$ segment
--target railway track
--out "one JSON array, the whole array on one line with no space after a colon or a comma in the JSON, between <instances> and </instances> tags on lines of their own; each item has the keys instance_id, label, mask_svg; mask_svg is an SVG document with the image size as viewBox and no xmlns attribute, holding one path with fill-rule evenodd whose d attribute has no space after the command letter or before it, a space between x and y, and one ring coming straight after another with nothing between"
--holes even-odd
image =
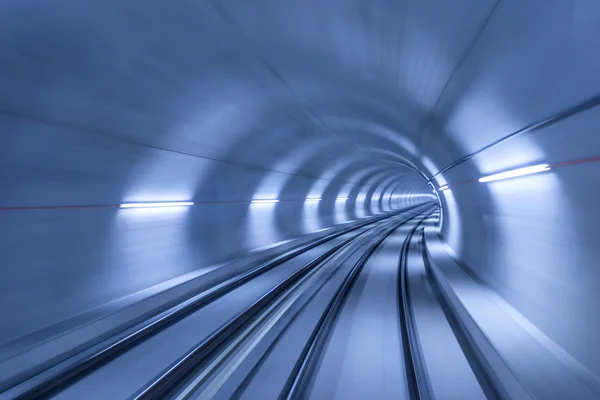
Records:
<instances>
[{"instance_id":1,"label":"railway track","mask_svg":"<svg viewBox=\"0 0 600 400\"><path fill-rule=\"evenodd\" d=\"M0 398L35 399L49 398L68 399L120 398L127 399L275 399L336 398L445 399L445 393L454 390L449 377L462 385L461 399L508 398L478 352L477 345L460 329L458 320L442 293L423 246L425 226L437 220L437 208L431 204L371 220L307 243L223 281L141 324L106 343L83 352L66 363L23 382L0 394ZM452 369L441 367L446 362Z\"/></svg>"}]
</instances>

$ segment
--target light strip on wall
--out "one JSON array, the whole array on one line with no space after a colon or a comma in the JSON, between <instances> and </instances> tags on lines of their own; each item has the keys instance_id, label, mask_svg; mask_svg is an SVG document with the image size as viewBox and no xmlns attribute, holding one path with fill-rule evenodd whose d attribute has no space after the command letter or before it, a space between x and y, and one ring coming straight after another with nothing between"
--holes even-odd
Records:
<instances>
[{"instance_id":1,"label":"light strip on wall","mask_svg":"<svg viewBox=\"0 0 600 400\"><path fill-rule=\"evenodd\" d=\"M251 202L251 203L256 204L268 204L277 203L280 201L277 199L253 199Z\"/></svg>"},{"instance_id":2,"label":"light strip on wall","mask_svg":"<svg viewBox=\"0 0 600 400\"><path fill-rule=\"evenodd\" d=\"M442 191L449 189L449 186L448 185L444 185L440 187L439 190Z\"/></svg>"},{"instance_id":3,"label":"light strip on wall","mask_svg":"<svg viewBox=\"0 0 600 400\"><path fill-rule=\"evenodd\" d=\"M478 182L489 182L506 179L538 173L550 170L549 164L541 164L538 165L516 169L479 178Z\"/></svg>"},{"instance_id":4,"label":"light strip on wall","mask_svg":"<svg viewBox=\"0 0 600 400\"><path fill-rule=\"evenodd\" d=\"M407 194L405 195L395 195L391 197L394 198L419 198L426 197L435 198L436 196L429 194ZM447 185L443 185L446 186L447 189Z\"/></svg>"},{"instance_id":5,"label":"light strip on wall","mask_svg":"<svg viewBox=\"0 0 600 400\"><path fill-rule=\"evenodd\" d=\"M336 201L337 200L339 201L344 200L348 200L348 197L337 197Z\"/></svg>"},{"instance_id":6,"label":"light strip on wall","mask_svg":"<svg viewBox=\"0 0 600 400\"><path fill-rule=\"evenodd\" d=\"M153 208L174 207L191 206L195 203L191 202L154 202L152 203L125 203L120 205L120 208Z\"/></svg>"},{"instance_id":7,"label":"light strip on wall","mask_svg":"<svg viewBox=\"0 0 600 400\"><path fill-rule=\"evenodd\" d=\"M317 197L313 198L309 198L311 197L305 199L306 202L317 202L321 201L321 198L320 197L316 198Z\"/></svg>"}]
</instances>

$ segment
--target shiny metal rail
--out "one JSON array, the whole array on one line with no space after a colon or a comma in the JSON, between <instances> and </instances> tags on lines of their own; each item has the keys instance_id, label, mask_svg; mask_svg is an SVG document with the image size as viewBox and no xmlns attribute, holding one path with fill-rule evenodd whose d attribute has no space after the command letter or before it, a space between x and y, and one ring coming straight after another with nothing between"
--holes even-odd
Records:
<instances>
[{"instance_id":1,"label":"shiny metal rail","mask_svg":"<svg viewBox=\"0 0 600 400\"><path fill-rule=\"evenodd\" d=\"M398 267L399 289L398 306L402 338L403 353L409 393L411 400L428 400L434 398L430 383L427 374L427 370L418 338L414 312L411 302L411 298L410 287L408 283L408 257L410 245L416 232L422 224L429 216L428 215L412 228L404 241L400 256Z\"/></svg>"},{"instance_id":2,"label":"shiny metal rail","mask_svg":"<svg viewBox=\"0 0 600 400\"><path fill-rule=\"evenodd\" d=\"M288 400L305 398L308 387L315 371L319 358L327 346L327 342L352 288L358 277L369 259L389 236L409 220L407 220L390 229L375 242L369 248L358 261L331 301L315 328L302 353L279 398ZM411 230L405 241L405 245L410 242L413 234L420 225L433 211L428 211L415 225ZM400 268L403 264L403 260L401 256Z\"/></svg>"},{"instance_id":3,"label":"shiny metal rail","mask_svg":"<svg viewBox=\"0 0 600 400\"><path fill-rule=\"evenodd\" d=\"M112 342L98 350L91 352L83 352L78 356L74 357L64 368L57 368L51 373L46 373L42 379L36 379L8 390L4 395L9 394L9 398L28 399L45 398L64 389L126 351L160 332L210 303L257 277L295 257L341 236L397 216L397 213L370 219L362 223L310 242L277 257L247 272L229 279L210 289L183 302L145 324L133 332ZM315 265L327 258L352 240L349 240L331 250L315 261ZM418 206L412 209L404 210L402 212L413 212L422 208ZM361 231L355 238L363 234Z\"/></svg>"},{"instance_id":4,"label":"shiny metal rail","mask_svg":"<svg viewBox=\"0 0 600 400\"><path fill-rule=\"evenodd\" d=\"M274 287L254 303L223 325L189 352L141 391L135 398L140 399L161 398L171 395L176 392L185 381L189 378L191 373L209 360L215 358L226 344L242 330L254 322L258 315L265 312L274 302L281 298L306 276L350 244L354 242L369 230L348 239L311 261ZM400 224L414 217L411 215L397 224ZM371 229L376 230L377 226Z\"/></svg>"},{"instance_id":5,"label":"shiny metal rail","mask_svg":"<svg viewBox=\"0 0 600 400\"><path fill-rule=\"evenodd\" d=\"M469 330L465 325L465 321L452 305L447 292L443 290L442 283L438 277L434 272L425 245L422 249L422 254L428 279L431 284L432 290L461 347L461 348L487 399L492 400L510 400L512 397L506 390L501 378L499 378L487 361L476 341ZM425 232L423 231L421 241L425 243Z\"/></svg>"}]
</instances>

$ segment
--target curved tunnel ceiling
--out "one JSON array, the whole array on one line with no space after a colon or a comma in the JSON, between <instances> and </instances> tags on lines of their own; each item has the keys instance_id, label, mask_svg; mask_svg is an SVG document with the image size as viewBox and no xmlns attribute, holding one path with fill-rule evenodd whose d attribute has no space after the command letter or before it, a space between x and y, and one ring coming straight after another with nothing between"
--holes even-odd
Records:
<instances>
[{"instance_id":1,"label":"curved tunnel ceiling","mask_svg":"<svg viewBox=\"0 0 600 400\"><path fill-rule=\"evenodd\" d=\"M600 256L594 242L598 199L597 180L600 140L595 130L600 123L600 5L584 1L414 0L370 0L145 1L18 0L2 2L0 12L0 224L11 228L1 248L6 267L3 271L3 308L40 301L39 309L9 316L14 329L0 336L1 344L66 318L244 252L360 218L434 199L433 186L443 211L441 234L458 255L490 285L575 357L600 371L599 357L589 356L557 321L568 314L572 325L586 332L583 343L600 333L600 324L590 324L581 310L587 300L597 303L595 260ZM123 214L119 203L188 200L196 205L178 214ZM481 176L543 162L549 164L553 172L500 184L478 185ZM569 251L575 252L578 275L563 266L573 262ZM276 205L252 204L251 199L280 200ZM566 300L557 306L553 293ZM91 289L97 281L104 290Z\"/></svg>"},{"instance_id":2,"label":"curved tunnel ceiling","mask_svg":"<svg viewBox=\"0 0 600 400\"><path fill-rule=\"evenodd\" d=\"M20 116L59 125L67 125L93 135L254 167L271 168L272 160L286 156L286 151L302 142L326 138L336 147L335 157L361 157L375 164L402 162L423 170L417 155L418 140L453 69L494 7L493 1L473 8L467 2L463 7L470 17L467 25L438 9L429 16L445 26L436 33L426 28L426 21L415 21L409 38L406 25L396 22L396 15L415 16L427 9L427 5L388 10L393 2L354 7L341 3L319 9L306 2L250 4L245 5L210 2L152 3L141 9L131 2L91 6L65 2L52 5L52 13L34 2L13 3L5 13L11 20L3 24L5 47L19 70L6 84L24 100L11 98L5 109ZM438 53L445 55L442 60L426 58ZM24 99L36 99L33 105Z\"/></svg>"}]
</instances>

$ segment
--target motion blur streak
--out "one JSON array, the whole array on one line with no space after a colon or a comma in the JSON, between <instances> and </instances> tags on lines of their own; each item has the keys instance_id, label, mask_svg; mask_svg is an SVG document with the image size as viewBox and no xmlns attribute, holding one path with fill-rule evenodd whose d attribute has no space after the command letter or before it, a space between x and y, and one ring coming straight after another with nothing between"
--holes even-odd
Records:
<instances>
[{"instance_id":1,"label":"motion blur streak","mask_svg":"<svg viewBox=\"0 0 600 400\"><path fill-rule=\"evenodd\" d=\"M600 399L600 249L598 236L600 193L600 2L580 0L252 0L102 0L3 0L0 7L0 398L275 398ZM519 167L543 166L527 176Z\"/></svg>"}]
</instances>

